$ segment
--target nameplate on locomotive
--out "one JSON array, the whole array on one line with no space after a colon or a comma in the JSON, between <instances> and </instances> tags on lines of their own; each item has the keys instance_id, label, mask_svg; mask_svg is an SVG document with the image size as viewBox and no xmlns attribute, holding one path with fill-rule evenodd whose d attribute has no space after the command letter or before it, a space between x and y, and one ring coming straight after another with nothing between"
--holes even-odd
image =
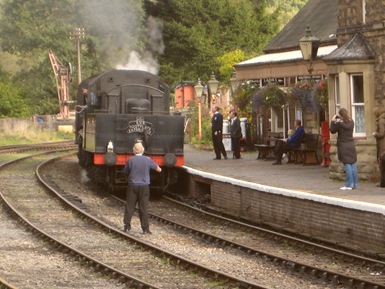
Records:
<instances>
[{"instance_id":1,"label":"nameplate on locomotive","mask_svg":"<svg viewBox=\"0 0 385 289\"><path fill-rule=\"evenodd\" d=\"M144 118L140 116L138 116L135 121L130 121L126 130L126 131L128 134L133 133L145 133L148 135L153 135L154 133L154 131L153 124L144 120Z\"/></svg>"}]
</instances>

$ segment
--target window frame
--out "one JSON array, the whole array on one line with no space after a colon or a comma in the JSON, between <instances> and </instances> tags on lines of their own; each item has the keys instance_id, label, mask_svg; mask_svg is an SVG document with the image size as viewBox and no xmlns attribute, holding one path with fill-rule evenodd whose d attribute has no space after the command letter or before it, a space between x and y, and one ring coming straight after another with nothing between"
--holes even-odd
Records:
<instances>
[{"instance_id":1,"label":"window frame","mask_svg":"<svg viewBox=\"0 0 385 289\"><path fill-rule=\"evenodd\" d=\"M353 73L349 75L350 96L351 116L355 123L355 126L353 134L354 137L366 137L365 120L366 122L365 117L364 88L364 84L363 73ZM355 96L355 83L354 79L358 76L360 76L362 81L362 101L364 102L355 102L356 97ZM363 126L363 131L361 132L357 132L357 128L358 128L357 124L359 123L357 119L357 109L358 107L362 108L364 115L362 119L363 121L362 128Z\"/></svg>"}]
</instances>

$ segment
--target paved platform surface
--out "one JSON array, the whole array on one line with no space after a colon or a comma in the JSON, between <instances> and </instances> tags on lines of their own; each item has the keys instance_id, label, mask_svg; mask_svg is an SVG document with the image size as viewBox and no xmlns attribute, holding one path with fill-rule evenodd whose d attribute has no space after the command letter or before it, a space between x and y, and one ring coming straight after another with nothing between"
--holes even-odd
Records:
<instances>
[{"instance_id":1,"label":"paved platform surface","mask_svg":"<svg viewBox=\"0 0 385 289\"><path fill-rule=\"evenodd\" d=\"M356 204L364 202L367 209L373 203L373 211L381 211L385 212L385 188L376 187L375 183L366 182L360 181L358 189L344 191L339 188L344 186L344 182L333 180L329 178L329 168L318 165L305 166L298 164L294 164L272 165L274 160L256 160L256 152L246 152L242 153L242 159L232 159L232 152L228 153L229 159L213 160L214 152L206 150L200 150L195 148L190 145L185 145L185 167L194 169L226 177L262 185L269 186L284 190L286 189L298 192L317 195L316 200L323 196L328 197L336 198L347 201L351 201Z\"/></svg>"}]
</instances>

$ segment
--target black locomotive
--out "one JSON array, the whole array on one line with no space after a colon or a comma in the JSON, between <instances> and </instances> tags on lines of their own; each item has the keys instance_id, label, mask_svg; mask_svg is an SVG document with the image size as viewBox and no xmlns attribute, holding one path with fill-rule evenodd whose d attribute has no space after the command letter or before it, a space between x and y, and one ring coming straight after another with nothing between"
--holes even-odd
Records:
<instances>
[{"instance_id":1,"label":"black locomotive","mask_svg":"<svg viewBox=\"0 0 385 289\"><path fill-rule=\"evenodd\" d=\"M126 177L123 173L124 166L129 157L133 155L132 149L135 142L142 142L145 148L145 154L151 158L163 168L162 173L153 173L151 177L151 189L163 189L175 176L174 168L184 164L184 155L183 151L184 139L184 117L180 115L170 115L170 88L157 76L144 71L134 70L112 70L84 80L79 84L76 111L75 130L76 142L78 146L78 154L79 164L86 169L89 177L98 184L106 184L113 191L118 188L125 188L127 184Z\"/></svg>"}]
</instances>

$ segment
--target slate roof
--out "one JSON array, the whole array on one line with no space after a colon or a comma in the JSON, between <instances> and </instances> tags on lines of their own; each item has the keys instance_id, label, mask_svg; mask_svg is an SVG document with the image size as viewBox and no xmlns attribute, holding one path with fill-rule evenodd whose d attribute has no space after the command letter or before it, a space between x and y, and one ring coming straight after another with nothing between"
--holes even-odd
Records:
<instances>
[{"instance_id":1,"label":"slate roof","mask_svg":"<svg viewBox=\"0 0 385 289\"><path fill-rule=\"evenodd\" d=\"M312 35L320 39L320 46L335 44L337 44L336 35L338 24L338 0L309 0L308 2L277 35L267 46L265 49L265 53L272 53L292 50L299 49L299 39L305 36L307 26L311 28Z\"/></svg>"},{"instance_id":2,"label":"slate roof","mask_svg":"<svg viewBox=\"0 0 385 289\"><path fill-rule=\"evenodd\" d=\"M375 54L367 42L364 38L361 33L357 33L352 39L343 45L338 48L328 55L323 58L325 60L362 60L373 59L375 58Z\"/></svg>"}]
</instances>

